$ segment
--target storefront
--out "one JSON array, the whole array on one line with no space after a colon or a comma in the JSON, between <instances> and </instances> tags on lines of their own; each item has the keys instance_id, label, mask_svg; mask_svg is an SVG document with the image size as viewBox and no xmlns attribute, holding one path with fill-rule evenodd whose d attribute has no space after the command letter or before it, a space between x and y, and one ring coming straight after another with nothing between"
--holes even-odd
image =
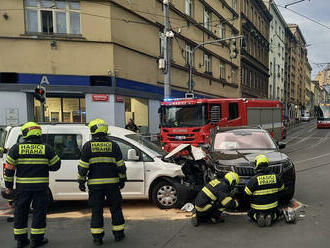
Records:
<instances>
[{"instance_id":1,"label":"storefront","mask_svg":"<svg viewBox=\"0 0 330 248\"><path fill-rule=\"evenodd\" d=\"M103 118L111 125L123 127L127 124L129 119L133 119L142 133L146 134L159 133L159 122L158 109L163 98L163 88L158 86L148 84L120 78L115 78L104 76L81 76L59 75L25 74L17 74L15 82L8 83L0 81L0 125L19 125L27 121L34 121L41 122L41 109L40 102L33 97L34 90L41 80L45 80L50 83L46 87L47 97L44 109L44 121L54 123L85 123L94 118ZM184 97L184 91L171 90L172 97Z\"/></svg>"}]
</instances>

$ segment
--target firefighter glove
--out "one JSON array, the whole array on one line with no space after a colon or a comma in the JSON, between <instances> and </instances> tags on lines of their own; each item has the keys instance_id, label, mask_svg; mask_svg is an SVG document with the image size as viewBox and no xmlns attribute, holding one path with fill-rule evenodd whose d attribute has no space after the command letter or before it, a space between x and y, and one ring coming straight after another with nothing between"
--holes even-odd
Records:
<instances>
[{"instance_id":1,"label":"firefighter glove","mask_svg":"<svg viewBox=\"0 0 330 248\"><path fill-rule=\"evenodd\" d=\"M125 181L123 180L122 179L119 183L119 189L123 189L125 186Z\"/></svg>"},{"instance_id":2,"label":"firefighter glove","mask_svg":"<svg viewBox=\"0 0 330 248\"><path fill-rule=\"evenodd\" d=\"M79 187L80 191L85 192L86 192L86 190L85 181L80 181L79 183Z\"/></svg>"}]
</instances>

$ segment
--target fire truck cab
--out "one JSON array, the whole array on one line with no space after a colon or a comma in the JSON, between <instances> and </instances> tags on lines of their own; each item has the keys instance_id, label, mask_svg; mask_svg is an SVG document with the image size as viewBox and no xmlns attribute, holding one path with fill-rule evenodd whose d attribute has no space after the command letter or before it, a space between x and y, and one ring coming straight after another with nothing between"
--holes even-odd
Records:
<instances>
[{"instance_id":1,"label":"fire truck cab","mask_svg":"<svg viewBox=\"0 0 330 248\"><path fill-rule=\"evenodd\" d=\"M238 126L259 126L269 131L275 140L279 141L283 139L283 106L279 101L271 100L236 98L205 99L185 98L183 99L177 99L167 100L161 103L160 113L161 133L161 141L164 145L164 149L169 152L182 143L192 144L196 146L207 144L212 130L223 127Z\"/></svg>"}]
</instances>

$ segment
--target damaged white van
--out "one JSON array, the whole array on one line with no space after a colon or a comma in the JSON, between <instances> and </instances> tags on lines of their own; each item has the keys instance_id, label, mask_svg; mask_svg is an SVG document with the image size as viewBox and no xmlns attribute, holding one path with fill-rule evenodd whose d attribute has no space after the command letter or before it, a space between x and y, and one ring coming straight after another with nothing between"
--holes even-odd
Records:
<instances>
[{"instance_id":1,"label":"damaged white van","mask_svg":"<svg viewBox=\"0 0 330 248\"><path fill-rule=\"evenodd\" d=\"M166 154L162 149L150 142L144 139L141 135L122 128L109 126L110 138L120 146L127 169L127 181L122 193L124 199L151 199L157 207L165 209L175 207L181 202L184 201L185 195L180 193L181 183L184 176L179 165L173 163L165 162L162 157ZM47 124L42 126L43 138L46 143L52 146L61 159L62 163L61 170L54 172L50 172L50 182L49 187L51 200L84 200L88 198L88 194L79 190L77 180L77 167L80 157L80 152L83 144L92 138L87 127L82 124ZM16 143L21 141L22 137L20 131L20 127L5 127L0 129L0 157L1 166L0 173L0 178L1 186L4 187L3 169L6 157L6 151Z\"/></svg>"}]
</instances>

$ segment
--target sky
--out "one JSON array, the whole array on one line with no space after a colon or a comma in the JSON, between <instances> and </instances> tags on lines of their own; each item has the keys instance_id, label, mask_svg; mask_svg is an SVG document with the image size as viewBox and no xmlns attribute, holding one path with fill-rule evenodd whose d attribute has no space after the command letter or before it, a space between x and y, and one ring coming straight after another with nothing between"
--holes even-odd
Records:
<instances>
[{"instance_id":1,"label":"sky","mask_svg":"<svg viewBox=\"0 0 330 248\"><path fill-rule=\"evenodd\" d=\"M318 72L324 68L324 66L315 65L318 63L330 63L330 13L329 15L330 7L330 0L307 0L287 7L288 9L283 8L287 4L296 2L299 0L274 0L277 5L287 23L299 24L300 31L301 30L308 45L308 55L309 61L313 69L312 74L313 80ZM308 17L314 20L319 22L328 27L324 27L305 18L300 16L293 12L287 9L292 10Z\"/></svg>"}]
</instances>

